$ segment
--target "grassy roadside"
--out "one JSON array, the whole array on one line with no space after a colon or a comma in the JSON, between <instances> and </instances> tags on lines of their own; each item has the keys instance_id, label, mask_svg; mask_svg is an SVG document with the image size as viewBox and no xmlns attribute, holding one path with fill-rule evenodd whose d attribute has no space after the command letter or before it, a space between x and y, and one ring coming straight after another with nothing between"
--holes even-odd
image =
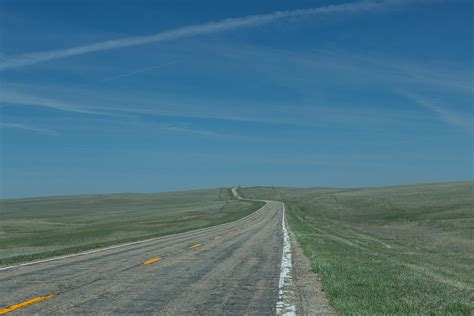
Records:
<instances>
[{"instance_id":1,"label":"grassy roadside","mask_svg":"<svg viewBox=\"0 0 474 316\"><path fill-rule=\"evenodd\" d=\"M229 189L214 189L152 194L118 194L69 196L0 200L0 264L4 265L79 252L127 242L135 241L198 229L236 220L253 212L262 206L262 202L238 201L234 199Z\"/></svg>"},{"instance_id":2,"label":"grassy roadside","mask_svg":"<svg viewBox=\"0 0 474 316\"><path fill-rule=\"evenodd\" d=\"M349 190L328 189L250 188L241 190L243 196L283 200L286 205L288 223L312 264L312 268L320 275L324 289L337 311L342 314L457 314L472 315L474 311L474 202L474 183L470 182Z\"/></svg>"}]
</instances>

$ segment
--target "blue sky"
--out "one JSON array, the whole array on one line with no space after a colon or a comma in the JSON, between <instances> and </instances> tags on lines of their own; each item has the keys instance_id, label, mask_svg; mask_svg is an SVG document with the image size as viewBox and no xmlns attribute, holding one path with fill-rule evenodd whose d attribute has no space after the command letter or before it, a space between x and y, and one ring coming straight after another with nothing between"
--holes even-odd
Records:
<instances>
[{"instance_id":1,"label":"blue sky","mask_svg":"<svg viewBox=\"0 0 474 316\"><path fill-rule=\"evenodd\" d=\"M0 0L0 26L1 196L6 198L28 196L118 192L152 192L237 185L320 186L355 187L473 179L473 2L415 0L355 1L53 1Z\"/></svg>"}]
</instances>

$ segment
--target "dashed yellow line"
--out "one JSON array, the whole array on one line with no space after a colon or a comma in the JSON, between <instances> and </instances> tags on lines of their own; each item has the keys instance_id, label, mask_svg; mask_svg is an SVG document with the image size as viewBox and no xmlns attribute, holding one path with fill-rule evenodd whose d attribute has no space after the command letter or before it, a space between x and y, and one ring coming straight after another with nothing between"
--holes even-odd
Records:
<instances>
[{"instance_id":1,"label":"dashed yellow line","mask_svg":"<svg viewBox=\"0 0 474 316\"><path fill-rule=\"evenodd\" d=\"M27 301L16 304L0 310L0 315L3 315L8 313L25 307L54 297L53 293L48 295L44 296L40 296ZM160 259L162 258L158 257L157 258L153 258L143 262L142 265L146 265L162 260ZM195 249L199 248L203 246L203 244L199 243L195 243L189 248ZM213 237L214 240L218 240L222 237L218 235Z\"/></svg>"},{"instance_id":2,"label":"dashed yellow line","mask_svg":"<svg viewBox=\"0 0 474 316\"><path fill-rule=\"evenodd\" d=\"M161 260L162 259L158 257L156 258L150 259L142 263L145 265L153 263Z\"/></svg>"},{"instance_id":3,"label":"dashed yellow line","mask_svg":"<svg viewBox=\"0 0 474 316\"><path fill-rule=\"evenodd\" d=\"M45 300L51 298L55 296L52 294L50 294L45 296L40 296L24 302L14 305L11 306L0 310L0 315L3 315L8 313L25 307L31 305Z\"/></svg>"},{"instance_id":4,"label":"dashed yellow line","mask_svg":"<svg viewBox=\"0 0 474 316\"><path fill-rule=\"evenodd\" d=\"M54 297L53 293L48 295L44 296L40 296L27 301L16 304L0 310L0 315L3 315L8 313L25 307ZM143 262L142 265L146 265L162 260L160 259L162 258L158 257L157 258L153 258ZM195 243L189 248L195 249L199 248L203 246L203 244L199 243ZM221 236L215 236L213 237L216 241L217 240L221 238Z\"/></svg>"}]
</instances>

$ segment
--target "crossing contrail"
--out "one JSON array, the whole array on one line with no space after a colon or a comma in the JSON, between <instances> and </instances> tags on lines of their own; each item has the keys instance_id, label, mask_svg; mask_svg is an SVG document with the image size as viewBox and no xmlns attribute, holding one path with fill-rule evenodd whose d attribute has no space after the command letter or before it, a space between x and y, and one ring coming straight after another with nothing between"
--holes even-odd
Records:
<instances>
[{"instance_id":1,"label":"crossing contrail","mask_svg":"<svg viewBox=\"0 0 474 316\"><path fill-rule=\"evenodd\" d=\"M155 66L145 68L130 72L115 76L106 78L98 81L99 82L104 82L117 79L128 76L138 73L144 72L149 70L161 68L169 65L177 63L177 61L174 61Z\"/></svg>"}]
</instances>

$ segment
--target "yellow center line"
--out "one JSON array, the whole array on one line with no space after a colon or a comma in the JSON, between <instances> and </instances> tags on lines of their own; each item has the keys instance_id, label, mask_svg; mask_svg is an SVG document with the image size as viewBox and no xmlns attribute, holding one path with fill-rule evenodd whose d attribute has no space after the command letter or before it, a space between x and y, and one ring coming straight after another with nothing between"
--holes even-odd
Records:
<instances>
[{"instance_id":1,"label":"yellow center line","mask_svg":"<svg viewBox=\"0 0 474 316\"><path fill-rule=\"evenodd\" d=\"M215 235L214 240L217 240L221 238L221 236L219 235L217 236L216 237Z\"/></svg>"},{"instance_id":2,"label":"yellow center line","mask_svg":"<svg viewBox=\"0 0 474 316\"><path fill-rule=\"evenodd\" d=\"M48 295L44 296L40 296L24 302L14 305L11 306L0 310L0 315L3 315L18 309L20 309L33 304L43 301L50 298L54 297L53 293Z\"/></svg>"},{"instance_id":3,"label":"yellow center line","mask_svg":"<svg viewBox=\"0 0 474 316\"><path fill-rule=\"evenodd\" d=\"M161 260L162 259L158 257L156 258L150 259L142 263L145 265L153 263Z\"/></svg>"},{"instance_id":4,"label":"yellow center line","mask_svg":"<svg viewBox=\"0 0 474 316\"><path fill-rule=\"evenodd\" d=\"M189 248L195 249L202 246L202 244L201 243L197 243L193 245Z\"/></svg>"}]
</instances>

